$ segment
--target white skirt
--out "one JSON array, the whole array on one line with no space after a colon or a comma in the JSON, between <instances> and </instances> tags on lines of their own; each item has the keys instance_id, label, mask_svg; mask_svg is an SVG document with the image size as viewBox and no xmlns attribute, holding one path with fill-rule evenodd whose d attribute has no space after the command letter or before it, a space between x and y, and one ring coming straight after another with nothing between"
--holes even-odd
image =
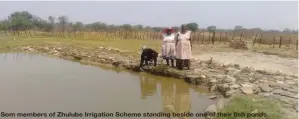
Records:
<instances>
[{"instance_id":1,"label":"white skirt","mask_svg":"<svg viewBox=\"0 0 299 119\"><path fill-rule=\"evenodd\" d=\"M163 42L162 49L162 58L165 59L174 59L176 55L175 43L173 42Z\"/></svg>"}]
</instances>

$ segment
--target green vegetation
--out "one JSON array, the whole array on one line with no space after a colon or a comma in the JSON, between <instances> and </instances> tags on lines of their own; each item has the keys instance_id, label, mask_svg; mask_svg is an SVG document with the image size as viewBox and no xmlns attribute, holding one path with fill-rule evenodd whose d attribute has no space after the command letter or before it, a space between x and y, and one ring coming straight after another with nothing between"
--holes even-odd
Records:
<instances>
[{"instance_id":1,"label":"green vegetation","mask_svg":"<svg viewBox=\"0 0 299 119\"><path fill-rule=\"evenodd\" d=\"M225 107L221 110L219 111L222 113L226 113L239 112L239 113L243 112L245 113L245 117L234 117L233 115L229 117L218 117L215 119L245 119L243 118L250 119L283 119L282 113L280 109L280 106L278 102L274 100L264 98L257 96L247 97L249 96L242 96L238 95L238 96L233 97ZM258 116L259 117L253 117L253 113L262 113L262 112L266 114L267 115L266 117L262 117ZM251 117L246 117L250 115L247 114L251 112Z\"/></svg>"}]
</instances>

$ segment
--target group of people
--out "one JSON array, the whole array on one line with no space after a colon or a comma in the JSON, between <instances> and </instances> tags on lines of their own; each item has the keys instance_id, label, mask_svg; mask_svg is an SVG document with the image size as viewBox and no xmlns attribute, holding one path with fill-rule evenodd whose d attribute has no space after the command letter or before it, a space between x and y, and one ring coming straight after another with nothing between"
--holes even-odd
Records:
<instances>
[{"instance_id":1,"label":"group of people","mask_svg":"<svg viewBox=\"0 0 299 119\"><path fill-rule=\"evenodd\" d=\"M174 30L171 28L167 28L163 30L163 34L162 53L162 58L166 60L167 65L170 66L169 61L171 62L171 66L174 67L174 61L176 61L176 67L179 69L183 69L183 67L188 67L186 68L190 69L190 60L192 57L191 48L192 50L191 39L191 31L187 30L187 26L186 25L182 25L180 30L178 33L174 33ZM145 48L145 45L142 50L140 66L142 66L144 61L147 66L149 60L150 61L154 61L154 65L156 65L158 54L157 52L152 49L148 48Z\"/></svg>"},{"instance_id":2,"label":"group of people","mask_svg":"<svg viewBox=\"0 0 299 119\"><path fill-rule=\"evenodd\" d=\"M164 30L163 40L162 47L162 58L166 60L167 65L169 65L169 59L171 62L171 66L174 67L174 60L176 60L176 67L180 69L181 69L185 66L189 68L188 69L190 68L190 60L192 56L191 53L191 31L187 30L187 26L186 25L182 25L180 30L179 32L175 34L173 29L172 28L168 28Z\"/></svg>"}]
</instances>

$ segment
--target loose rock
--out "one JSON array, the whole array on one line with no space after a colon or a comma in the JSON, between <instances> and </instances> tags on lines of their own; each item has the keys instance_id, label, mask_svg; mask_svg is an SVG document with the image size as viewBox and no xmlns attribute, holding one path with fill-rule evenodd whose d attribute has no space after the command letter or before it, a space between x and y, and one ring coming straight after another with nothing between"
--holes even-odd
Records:
<instances>
[{"instance_id":1,"label":"loose rock","mask_svg":"<svg viewBox=\"0 0 299 119\"><path fill-rule=\"evenodd\" d=\"M225 96L228 97L229 97L233 96L236 92L236 90L230 90L226 92L225 91Z\"/></svg>"},{"instance_id":2,"label":"loose rock","mask_svg":"<svg viewBox=\"0 0 299 119\"><path fill-rule=\"evenodd\" d=\"M208 97L211 99L216 99L218 97L215 95L213 95Z\"/></svg>"},{"instance_id":3,"label":"loose rock","mask_svg":"<svg viewBox=\"0 0 299 119\"><path fill-rule=\"evenodd\" d=\"M279 81L283 81L284 79L284 77L280 76L275 76L274 79Z\"/></svg>"},{"instance_id":4,"label":"loose rock","mask_svg":"<svg viewBox=\"0 0 299 119\"><path fill-rule=\"evenodd\" d=\"M253 85L251 84L241 84L241 89L243 93L248 94L253 94Z\"/></svg>"},{"instance_id":5,"label":"loose rock","mask_svg":"<svg viewBox=\"0 0 299 119\"><path fill-rule=\"evenodd\" d=\"M262 92L269 92L273 90L274 89L268 86L270 85L263 84L265 85L261 85L260 88Z\"/></svg>"},{"instance_id":6,"label":"loose rock","mask_svg":"<svg viewBox=\"0 0 299 119\"><path fill-rule=\"evenodd\" d=\"M237 80L235 78L228 75L225 75L222 80L223 83L233 83Z\"/></svg>"},{"instance_id":7,"label":"loose rock","mask_svg":"<svg viewBox=\"0 0 299 119\"><path fill-rule=\"evenodd\" d=\"M234 84L229 87L232 89L237 89L241 86L238 84Z\"/></svg>"},{"instance_id":8,"label":"loose rock","mask_svg":"<svg viewBox=\"0 0 299 119\"><path fill-rule=\"evenodd\" d=\"M225 92L229 90L230 90L229 84L220 84L217 86L218 88L221 92Z\"/></svg>"},{"instance_id":9,"label":"loose rock","mask_svg":"<svg viewBox=\"0 0 299 119\"><path fill-rule=\"evenodd\" d=\"M257 94L265 97L268 97L272 95L272 93L268 93L264 92L266 93L259 93Z\"/></svg>"},{"instance_id":10,"label":"loose rock","mask_svg":"<svg viewBox=\"0 0 299 119\"><path fill-rule=\"evenodd\" d=\"M205 112L214 113L215 112L216 114L217 110L217 106L215 104L211 104L213 105L208 106L205 111Z\"/></svg>"}]
</instances>

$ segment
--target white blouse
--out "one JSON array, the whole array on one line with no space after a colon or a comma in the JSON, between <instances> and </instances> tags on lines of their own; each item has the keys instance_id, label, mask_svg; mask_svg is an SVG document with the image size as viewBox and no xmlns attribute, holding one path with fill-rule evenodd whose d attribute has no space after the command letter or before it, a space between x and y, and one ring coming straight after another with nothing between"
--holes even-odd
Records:
<instances>
[{"instance_id":1,"label":"white blouse","mask_svg":"<svg viewBox=\"0 0 299 119\"><path fill-rule=\"evenodd\" d=\"M187 40L191 38L191 31L188 30L188 32L187 30L185 34L183 34L180 32L178 32L179 36L178 39L181 40Z\"/></svg>"},{"instance_id":2,"label":"white blouse","mask_svg":"<svg viewBox=\"0 0 299 119\"><path fill-rule=\"evenodd\" d=\"M163 34L163 42L173 42L175 39L175 34L173 34L169 35Z\"/></svg>"}]
</instances>

